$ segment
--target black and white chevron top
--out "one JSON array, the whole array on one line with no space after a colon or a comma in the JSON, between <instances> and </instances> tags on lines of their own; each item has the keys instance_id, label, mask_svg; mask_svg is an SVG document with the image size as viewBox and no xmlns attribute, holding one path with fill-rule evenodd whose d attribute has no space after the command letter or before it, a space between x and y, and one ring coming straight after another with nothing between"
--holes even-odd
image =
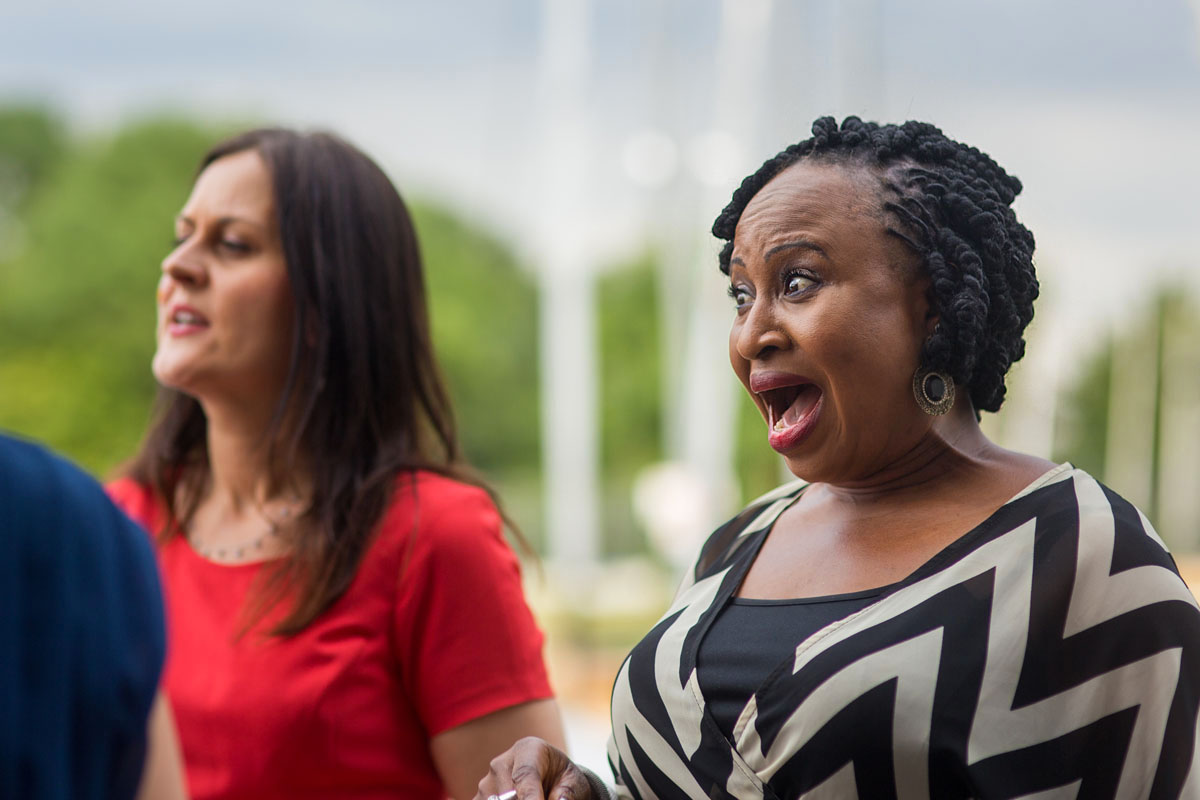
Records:
<instances>
[{"instance_id":1,"label":"black and white chevron top","mask_svg":"<svg viewBox=\"0 0 1200 800\"><path fill-rule=\"evenodd\" d=\"M801 494L803 484L786 485L758 501L713 534L669 611L628 656L614 684L609 756L622 798L723 798L1200 798L1200 749L1196 748L1200 681L1200 610L1161 541L1140 511L1084 472L1065 464L1044 475L902 582L887 588L873 603L795 643L794 652L756 689L728 738L709 715L696 673L697 647L720 609L730 601L776 517Z\"/></svg>"}]
</instances>

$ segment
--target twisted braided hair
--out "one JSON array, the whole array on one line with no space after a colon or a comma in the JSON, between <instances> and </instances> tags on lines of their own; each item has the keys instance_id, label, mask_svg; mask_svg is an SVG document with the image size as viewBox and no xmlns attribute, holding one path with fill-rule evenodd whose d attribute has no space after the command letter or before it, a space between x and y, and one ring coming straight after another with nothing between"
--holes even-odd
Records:
<instances>
[{"instance_id":1,"label":"twisted braided hair","mask_svg":"<svg viewBox=\"0 0 1200 800\"><path fill-rule=\"evenodd\" d=\"M728 274L736 226L747 204L772 178L802 159L866 167L881 179L881 203L887 232L899 238L918 255L931 283L928 300L939 318L936 328L921 350L921 367L949 373L957 384L967 387L976 410L998 411L1005 397L1005 376L1010 366L1024 355L1023 331L1033 316L1033 302L1040 292L1032 260L1034 237L1017 219L1010 206L1023 185L980 150L951 140L932 124L912 121L899 125L881 125L850 116L839 126L833 117L821 117L812 124L813 137L785 148L744 180L712 226L714 235L727 241L719 256L721 270Z\"/></svg>"}]
</instances>

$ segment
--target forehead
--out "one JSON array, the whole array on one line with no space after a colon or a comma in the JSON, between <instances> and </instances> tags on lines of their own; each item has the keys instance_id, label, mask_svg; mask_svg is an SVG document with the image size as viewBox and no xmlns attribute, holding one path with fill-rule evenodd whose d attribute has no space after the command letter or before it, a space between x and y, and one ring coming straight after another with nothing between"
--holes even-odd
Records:
<instances>
[{"instance_id":1,"label":"forehead","mask_svg":"<svg viewBox=\"0 0 1200 800\"><path fill-rule=\"evenodd\" d=\"M879 201L879 179L867 168L854 165L832 164L802 160L780 172L752 198L741 215L735 231L734 244L735 258L739 251L761 251L798 238L811 240L823 248L834 246L839 242L886 237Z\"/></svg>"},{"instance_id":2,"label":"forehead","mask_svg":"<svg viewBox=\"0 0 1200 800\"><path fill-rule=\"evenodd\" d=\"M183 211L184 216L206 213L222 216L245 218L254 221L265 222L270 219L274 204L272 179L265 163L257 151L247 150L219 158L204 169L197 179Z\"/></svg>"}]
</instances>

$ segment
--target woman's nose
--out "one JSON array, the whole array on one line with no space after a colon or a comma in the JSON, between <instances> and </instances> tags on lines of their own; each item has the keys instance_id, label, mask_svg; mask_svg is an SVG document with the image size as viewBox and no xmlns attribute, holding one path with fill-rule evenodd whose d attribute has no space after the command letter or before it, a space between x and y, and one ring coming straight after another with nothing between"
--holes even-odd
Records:
<instances>
[{"instance_id":1,"label":"woman's nose","mask_svg":"<svg viewBox=\"0 0 1200 800\"><path fill-rule=\"evenodd\" d=\"M197 254L192 251L187 241L179 245L166 256L162 263L162 271L165 277L169 277L172 281L191 286L200 286L205 282L206 271Z\"/></svg>"},{"instance_id":2,"label":"woman's nose","mask_svg":"<svg viewBox=\"0 0 1200 800\"><path fill-rule=\"evenodd\" d=\"M760 359L772 350L786 349L788 341L786 334L780 327L768 303L758 299L754 302L746 313L736 339L736 345L739 355L748 361Z\"/></svg>"}]
</instances>

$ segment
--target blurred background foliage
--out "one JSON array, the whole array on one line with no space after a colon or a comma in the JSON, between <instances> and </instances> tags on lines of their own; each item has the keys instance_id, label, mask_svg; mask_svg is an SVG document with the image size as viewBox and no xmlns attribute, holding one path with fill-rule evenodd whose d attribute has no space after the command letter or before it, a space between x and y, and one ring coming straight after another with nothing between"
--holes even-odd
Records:
<instances>
[{"instance_id":1,"label":"blurred background foliage","mask_svg":"<svg viewBox=\"0 0 1200 800\"><path fill-rule=\"evenodd\" d=\"M186 199L201 154L232 129L161 117L128 124L109 136L73 137L52 111L35 107L0 108L0 388L0 428L42 440L102 477L109 476L135 451L152 407L155 385L148 366L153 352L154 292L161 260L170 248L173 218ZM500 238L435 203L409 200L426 266L435 346L454 400L463 447L470 461L499 488L514 518L535 542L540 541L539 414L537 339L537 290L531 275ZM627 498L638 468L660 457L660 420L654 263L648 255L628 265L618 265L601 279L599 324L603 353L603 466L609 553L644 550Z\"/></svg>"},{"instance_id":2,"label":"blurred background foliage","mask_svg":"<svg viewBox=\"0 0 1200 800\"><path fill-rule=\"evenodd\" d=\"M42 440L104 477L136 449L152 403L153 295L160 260L170 247L173 217L187 197L196 163L206 149L230 129L159 117L128 124L110 135L75 136L52 111L36 107L0 107L0 427ZM513 517L535 544L541 544L541 511L537 287L530 272L501 238L442 206L418 200L411 204L426 264L436 347L454 399L464 448L472 463L499 488ZM1200 435L1200 335L1194 301L1181 289L1166 288L1139 316L1080 352L1080 369L1056 395L1053 455L1101 476L1163 522L1177 546L1196 548L1195 508L1170 506L1171 476L1181 471L1195 484L1195 437ZM632 489L642 469L664 459L664 416L673 406L663 395L663 355L657 255L649 251L625 264L612 265L599 276L596 295L599 345L603 556L645 553L649 546L632 507ZM775 454L763 445L762 420L745 394L738 398L735 468L743 500L762 494L786 477Z\"/></svg>"},{"instance_id":3,"label":"blurred background foliage","mask_svg":"<svg viewBox=\"0 0 1200 800\"><path fill-rule=\"evenodd\" d=\"M0 193L7 199L0 274L0 422L4 427L43 439L102 475L133 452L150 407L154 385L147 364L153 346L154 294L158 262L169 246L172 218L182 203L197 157L214 134L197 126L162 120L145 121L104 139L75 141L51 113L27 108L0 115L0 160L7 185Z\"/></svg>"},{"instance_id":4,"label":"blurred background foliage","mask_svg":"<svg viewBox=\"0 0 1200 800\"><path fill-rule=\"evenodd\" d=\"M110 475L136 448L152 405L155 385L148 366L153 351L154 293L161 259L170 249L173 218L187 197L200 156L232 127L208 127L179 119L149 119L126 125L109 137L76 138L46 109L23 107L0 110L0 387L0 427L43 440L101 476ZM417 202L411 206L426 260L435 343L456 404L465 452L486 475L512 487L517 504L536 508L539 451L536 340L536 292L534 283L499 240L438 206Z\"/></svg>"},{"instance_id":5,"label":"blurred background foliage","mask_svg":"<svg viewBox=\"0 0 1200 800\"><path fill-rule=\"evenodd\" d=\"M633 484L642 468L663 459L663 406L661 402L661 340L656 255L648 252L628 264L617 265L600 276L596 292L600 382L599 390L601 499L601 525L604 555L613 556L646 551L646 541L635 517L632 501Z\"/></svg>"},{"instance_id":6,"label":"blurred background foliage","mask_svg":"<svg viewBox=\"0 0 1200 800\"><path fill-rule=\"evenodd\" d=\"M171 246L172 220L186 198L198 159L230 128L207 128L187 121L156 119L130 124L110 137L76 140L49 111L23 108L0 112L0 219L4 219L0 288L0 424L51 443L99 474L107 474L136 448L155 390L148 363L153 351L154 293L160 262ZM482 470L537 475L536 299L533 284L498 240L437 207L417 202L412 209L426 257L436 342L459 408L466 452Z\"/></svg>"}]
</instances>

